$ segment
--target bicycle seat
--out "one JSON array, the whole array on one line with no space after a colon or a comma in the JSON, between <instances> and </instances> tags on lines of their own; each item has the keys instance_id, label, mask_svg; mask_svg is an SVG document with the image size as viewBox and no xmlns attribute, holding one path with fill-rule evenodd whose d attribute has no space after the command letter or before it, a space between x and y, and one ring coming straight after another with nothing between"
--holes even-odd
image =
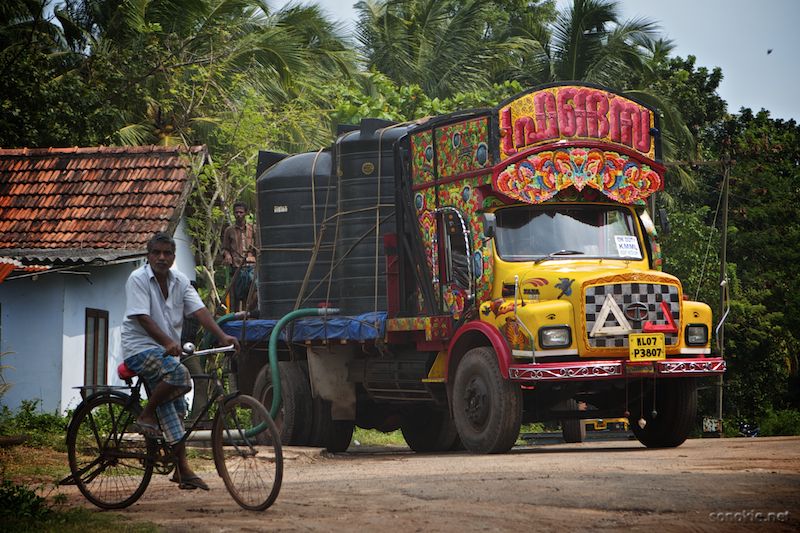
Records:
<instances>
[{"instance_id":1,"label":"bicycle seat","mask_svg":"<svg viewBox=\"0 0 800 533\"><path fill-rule=\"evenodd\" d=\"M124 361L118 365L117 370L118 375L121 380L127 380L131 379L137 375L134 371L129 368Z\"/></svg>"}]
</instances>

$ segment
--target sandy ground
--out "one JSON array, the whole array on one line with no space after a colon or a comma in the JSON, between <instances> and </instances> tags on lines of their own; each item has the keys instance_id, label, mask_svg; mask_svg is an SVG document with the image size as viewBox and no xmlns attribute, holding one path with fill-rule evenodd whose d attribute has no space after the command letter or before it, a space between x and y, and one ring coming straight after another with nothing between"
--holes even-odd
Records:
<instances>
[{"instance_id":1,"label":"sandy ground","mask_svg":"<svg viewBox=\"0 0 800 533\"><path fill-rule=\"evenodd\" d=\"M579 444L549 444L520 447L505 455L483 456L465 453L417 454L399 448L352 448L345 454L328 455L317 449L286 448L284 484L276 504L260 514L241 510L229 496L220 478L213 471L202 474L212 491L181 491L164 476L156 476L140 501L120 513L128 519L149 521L175 532L236 531L373 531L385 533L427 531L549 531L557 528L570 531L624 530L637 531L800 531L800 438L794 437L690 440L676 449L649 450L632 440L592 441ZM90 506L73 487L61 487L71 503Z\"/></svg>"}]
</instances>

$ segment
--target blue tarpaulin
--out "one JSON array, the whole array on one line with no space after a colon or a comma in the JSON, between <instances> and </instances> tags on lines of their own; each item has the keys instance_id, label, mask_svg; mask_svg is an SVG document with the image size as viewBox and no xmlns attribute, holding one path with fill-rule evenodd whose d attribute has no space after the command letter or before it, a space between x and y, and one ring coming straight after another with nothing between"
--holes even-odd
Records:
<instances>
[{"instance_id":1,"label":"blue tarpaulin","mask_svg":"<svg viewBox=\"0 0 800 533\"><path fill-rule=\"evenodd\" d=\"M288 324L281 333L280 339L286 342L286 333L288 329L293 329L292 340L297 342L321 340L354 341L365 341L383 338L385 333L386 311L365 313L357 316L341 316L302 318ZM224 332L241 340L249 342L267 342L278 320L250 320L244 321L238 320L225 322L220 326Z\"/></svg>"}]
</instances>

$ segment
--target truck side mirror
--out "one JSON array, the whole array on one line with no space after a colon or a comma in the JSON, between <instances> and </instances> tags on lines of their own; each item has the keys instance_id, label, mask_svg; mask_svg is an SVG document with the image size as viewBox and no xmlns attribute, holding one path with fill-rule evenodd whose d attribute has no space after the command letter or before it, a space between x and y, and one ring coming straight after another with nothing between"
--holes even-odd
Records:
<instances>
[{"instance_id":1,"label":"truck side mirror","mask_svg":"<svg viewBox=\"0 0 800 533\"><path fill-rule=\"evenodd\" d=\"M666 209L660 207L659 212L659 222L662 234L663 235L668 235L671 231L671 226L667 214Z\"/></svg>"},{"instance_id":2,"label":"truck side mirror","mask_svg":"<svg viewBox=\"0 0 800 533\"><path fill-rule=\"evenodd\" d=\"M496 218L494 213L485 213L481 216L483 217L483 234L487 240L495 237L496 233Z\"/></svg>"}]
</instances>

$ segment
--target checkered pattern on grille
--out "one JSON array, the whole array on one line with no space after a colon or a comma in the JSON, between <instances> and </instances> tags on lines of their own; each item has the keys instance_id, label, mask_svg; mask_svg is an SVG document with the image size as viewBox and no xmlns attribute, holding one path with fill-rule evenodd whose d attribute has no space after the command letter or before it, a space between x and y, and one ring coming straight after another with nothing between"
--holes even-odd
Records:
<instances>
[{"instance_id":1,"label":"checkered pattern on grille","mask_svg":"<svg viewBox=\"0 0 800 533\"><path fill-rule=\"evenodd\" d=\"M648 317L642 321L634 321L627 317L634 333L641 333L643 324L647 321L653 321L657 323L665 323L665 318L660 303L663 299L669 304L674 322L680 332L680 304L677 286L664 284L634 283L623 283L595 286L587 288L585 294L586 322L586 332L587 336L592 330L604 304L607 294L611 294L615 302L624 313L626 306L631 303L640 302L646 305L648 310ZM589 346L596 348L607 348L611 347L628 348L627 335L588 337ZM678 334L668 334L664 335L666 345L678 345ZM609 313L603 326L613 327L618 325L613 313Z\"/></svg>"}]
</instances>

